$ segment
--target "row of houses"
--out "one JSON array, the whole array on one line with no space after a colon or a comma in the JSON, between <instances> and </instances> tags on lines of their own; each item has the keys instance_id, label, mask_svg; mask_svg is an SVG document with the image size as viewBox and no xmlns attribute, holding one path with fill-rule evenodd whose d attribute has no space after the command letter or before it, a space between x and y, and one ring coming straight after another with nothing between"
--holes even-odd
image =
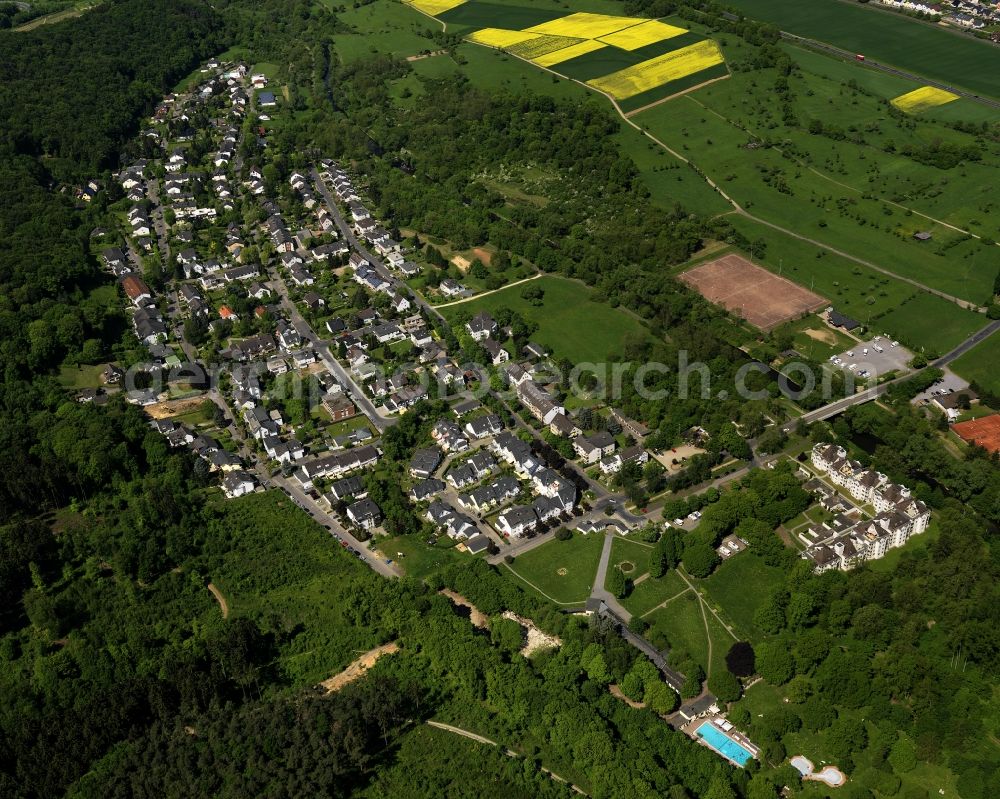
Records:
<instances>
[{"instance_id":1,"label":"row of houses","mask_svg":"<svg viewBox=\"0 0 1000 799\"><path fill-rule=\"evenodd\" d=\"M820 442L812 448L811 464L859 502L873 505L876 516L847 526L813 525L807 532L807 540L817 541L804 551L802 557L812 562L816 571L848 570L865 561L881 558L891 549L902 546L913 536L925 532L930 520L930 511L923 502L913 497L907 487L891 482L884 474L863 467L859 462L849 459L843 446Z\"/></svg>"}]
</instances>

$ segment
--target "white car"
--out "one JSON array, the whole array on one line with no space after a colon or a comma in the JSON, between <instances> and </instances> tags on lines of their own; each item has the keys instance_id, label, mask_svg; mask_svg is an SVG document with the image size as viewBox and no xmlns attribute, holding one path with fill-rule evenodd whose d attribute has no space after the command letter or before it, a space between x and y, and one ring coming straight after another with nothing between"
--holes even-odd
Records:
<instances>
[{"instance_id":1,"label":"white car","mask_svg":"<svg viewBox=\"0 0 1000 799\"><path fill-rule=\"evenodd\" d=\"M858 368L857 364L853 363L848 366L848 369L852 372L853 372Z\"/></svg>"},{"instance_id":2,"label":"white car","mask_svg":"<svg viewBox=\"0 0 1000 799\"><path fill-rule=\"evenodd\" d=\"M890 347L894 348L898 346L899 342L897 341L892 341L890 345Z\"/></svg>"},{"instance_id":3,"label":"white car","mask_svg":"<svg viewBox=\"0 0 1000 799\"><path fill-rule=\"evenodd\" d=\"M867 370L863 370L858 373L859 377L863 378L867 378L869 376L869 372Z\"/></svg>"},{"instance_id":4,"label":"white car","mask_svg":"<svg viewBox=\"0 0 1000 799\"><path fill-rule=\"evenodd\" d=\"M684 523L684 519L680 518L678 518L673 521L674 525L678 527L682 527Z\"/></svg>"},{"instance_id":5,"label":"white car","mask_svg":"<svg viewBox=\"0 0 1000 799\"><path fill-rule=\"evenodd\" d=\"M845 353L847 357L854 357L854 353L853 351L849 351Z\"/></svg>"}]
</instances>

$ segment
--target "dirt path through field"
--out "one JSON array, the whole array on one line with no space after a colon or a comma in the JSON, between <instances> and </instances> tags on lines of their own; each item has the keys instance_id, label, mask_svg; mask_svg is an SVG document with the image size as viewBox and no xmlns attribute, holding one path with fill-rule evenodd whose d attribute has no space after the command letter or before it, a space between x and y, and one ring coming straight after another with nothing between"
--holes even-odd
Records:
<instances>
[{"instance_id":1,"label":"dirt path through field","mask_svg":"<svg viewBox=\"0 0 1000 799\"><path fill-rule=\"evenodd\" d=\"M225 619L229 616L229 607L226 599L218 588L213 583L209 582L207 585L208 590L211 592L220 607L222 618Z\"/></svg>"},{"instance_id":2,"label":"dirt path through field","mask_svg":"<svg viewBox=\"0 0 1000 799\"><path fill-rule=\"evenodd\" d=\"M341 672L320 683L327 693L332 693L338 691L348 684L362 677L383 655L395 653L399 648L398 642L389 642L366 652L358 658L353 661Z\"/></svg>"}]
</instances>

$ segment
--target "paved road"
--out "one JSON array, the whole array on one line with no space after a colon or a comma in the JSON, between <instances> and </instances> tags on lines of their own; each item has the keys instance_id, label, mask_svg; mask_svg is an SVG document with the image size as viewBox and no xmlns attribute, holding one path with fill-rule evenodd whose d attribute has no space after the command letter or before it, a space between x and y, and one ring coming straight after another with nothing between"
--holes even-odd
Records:
<instances>
[{"instance_id":1,"label":"paved road","mask_svg":"<svg viewBox=\"0 0 1000 799\"><path fill-rule=\"evenodd\" d=\"M395 564L388 564L367 548L367 543L361 542L342 526L336 517L325 510L292 480L276 475L269 482L285 491L292 501L308 513L318 522L328 529L332 535L344 541L359 553L360 559L378 573L389 578L401 577L401 572Z\"/></svg>"},{"instance_id":2,"label":"paved road","mask_svg":"<svg viewBox=\"0 0 1000 799\"><path fill-rule=\"evenodd\" d=\"M603 601L626 625L631 619L631 615L605 587L608 568L615 535L615 531L606 531L602 551L594 581L591 598Z\"/></svg>"},{"instance_id":3,"label":"paved road","mask_svg":"<svg viewBox=\"0 0 1000 799\"><path fill-rule=\"evenodd\" d=\"M995 320L979 331L971 336L960 344L954 349L940 358L934 361L931 365L936 367L943 368L995 333L1000 327L1000 320Z\"/></svg>"},{"instance_id":4,"label":"paved road","mask_svg":"<svg viewBox=\"0 0 1000 799\"><path fill-rule=\"evenodd\" d=\"M805 414L800 419L808 423L830 418L853 406L873 400L886 393L892 385L909 379L913 374L909 373L898 378L860 392L852 396L841 399ZM932 367L943 368L995 333L1000 329L1000 320L994 320L964 341L951 351L930 363ZM782 429L789 432L798 424L799 418L785 424Z\"/></svg>"},{"instance_id":5,"label":"paved road","mask_svg":"<svg viewBox=\"0 0 1000 799\"><path fill-rule=\"evenodd\" d=\"M366 395L363 389L333 355L328 346L315 332L311 326L302 316L295 304L291 301L287 287L283 280L272 276L267 285L281 297L282 307L286 310L295 329L306 331L306 337L327 368L341 383L345 388L349 387L354 402L371 421L380 433L398 421L397 417L390 417L383 408L376 407Z\"/></svg>"},{"instance_id":6,"label":"paved road","mask_svg":"<svg viewBox=\"0 0 1000 799\"><path fill-rule=\"evenodd\" d=\"M369 261L377 273L386 280L400 293L409 295L411 293L408 287L393 274L379 257L373 253L357 238L340 211L339 205L326 186L317 169L313 168L311 173L315 187L323 197L327 207L344 239L352 249ZM417 305L438 318L443 320L443 316L417 292L412 292L413 298Z\"/></svg>"}]
</instances>

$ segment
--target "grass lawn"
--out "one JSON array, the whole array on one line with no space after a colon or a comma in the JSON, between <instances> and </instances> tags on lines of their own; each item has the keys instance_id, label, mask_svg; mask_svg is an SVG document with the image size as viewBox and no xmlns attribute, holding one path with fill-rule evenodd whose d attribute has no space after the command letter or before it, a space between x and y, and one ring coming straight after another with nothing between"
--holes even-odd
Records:
<instances>
[{"instance_id":1,"label":"grass lawn","mask_svg":"<svg viewBox=\"0 0 1000 799\"><path fill-rule=\"evenodd\" d=\"M935 295L920 292L878 320L877 325L884 328L903 344L916 351L922 347L929 351L933 350L940 354L946 353L989 322L984 316L968 310Z\"/></svg>"},{"instance_id":2,"label":"grass lawn","mask_svg":"<svg viewBox=\"0 0 1000 799\"><path fill-rule=\"evenodd\" d=\"M405 57L439 49L435 42L424 35L434 23L401 3L377 0L366 5L356 6L338 14L338 19L354 30L354 34L338 34L332 37L337 53L346 64L376 53Z\"/></svg>"},{"instance_id":3,"label":"grass lawn","mask_svg":"<svg viewBox=\"0 0 1000 799\"><path fill-rule=\"evenodd\" d=\"M103 386L101 376L105 368L105 364L81 366L62 365L57 379L60 384L67 389L76 390L86 388L95 388Z\"/></svg>"},{"instance_id":4,"label":"grass lawn","mask_svg":"<svg viewBox=\"0 0 1000 799\"><path fill-rule=\"evenodd\" d=\"M456 50L463 62L462 71L474 86L489 90L502 89L516 93L532 92L555 97L582 99L593 94L578 84L556 77L510 55L472 43L462 43Z\"/></svg>"},{"instance_id":5,"label":"grass lawn","mask_svg":"<svg viewBox=\"0 0 1000 799\"><path fill-rule=\"evenodd\" d=\"M653 549L652 545L637 541L616 536L613 541L609 564L609 568L620 564L624 566L623 571L627 577L633 580L648 572L648 561ZM628 568L631 563L632 569Z\"/></svg>"},{"instance_id":6,"label":"grass lawn","mask_svg":"<svg viewBox=\"0 0 1000 799\"><path fill-rule=\"evenodd\" d=\"M790 322L780 327L778 333L787 332L792 334L794 349L805 357L817 362L827 361L831 356L849 349L856 343L855 339L830 327L813 314L803 319Z\"/></svg>"},{"instance_id":7,"label":"grass lawn","mask_svg":"<svg viewBox=\"0 0 1000 799\"><path fill-rule=\"evenodd\" d=\"M175 422L195 427L206 424L213 423L216 406L211 400L206 399L198 406L192 410L172 417Z\"/></svg>"},{"instance_id":8,"label":"grass lawn","mask_svg":"<svg viewBox=\"0 0 1000 799\"><path fill-rule=\"evenodd\" d=\"M677 203L689 210L710 216L731 210L731 206L697 174L692 169L622 120L620 133L615 136L619 145L632 159L650 193L652 201L663 208L672 209Z\"/></svg>"},{"instance_id":9,"label":"grass lawn","mask_svg":"<svg viewBox=\"0 0 1000 799\"><path fill-rule=\"evenodd\" d=\"M976 382L992 392L1000 394L1000 370L998 366L1000 362L1000 334L994 334L952 363L950 368L965 379Z\"/></svg>"},{"instance_id":10,"label":"grass lawn","mask_svg":"<svg viewBox=\"0 0 1000 799\"><path fill-rule=\"evenodd\" d=\"M646 637L660 633L667 639L671 651L668 660L674 664L680 661L682 652L688 654L707 671L708 667L708 641L700 603L696 594L690 591L645 618L652 626Z\"/></svg>"},{"instance_id":11,"label":"grass lawn","mask_svg":"<svg viewBox=\"0 0 1000 799\"><path fill-rule=\"evenodd\" d=\"M659 578L647 578L633 588L632 593L620 602L631 614L642 616L659 605L686 590L691 590L675 570L671 570ZM682 600L679 596L671 604Z\"/></svg>"},{"instance_id":12,"label":"grass lawn","mask_svg":"<svg viewBox=\"0 0 1000 799\"><path fill-rule=\"evenodd\" d=\"M697 584L706 589L709 599L720 607L734 624L737 632L752 640L758 640L763 635L753 625L753 613L765 601L772 591L784 584L784 575L780 569L766 565L756 554L747 551L738 554L721 564L713 574Z\"/></svg>"},{"instance_id":13,"label":"grass lawn","mask_svg":"<svg viewBox=\"0 0 1000 799\"><path fill-rule=\"evenodd\" d=\"M626 336L648 336L641 321L625 311L591 300L592 290L581 283L557 276L546 275L528 284L502 289L492 294L440 309L449 322L462 312L470 316L482 311L495 312L496 308L507 307L521 314L527 321L537 323L538 329L530 338L549 349L557 356L563 356L575 363L587 362L602 363L610 360L621 351ZM540 306L531 304L520 295L525 286L542 289L545 293Z\"/></svg>"},{"instance_id":14,"label":"grass lawn","mask_svg":"<svg viewBox=\"0 0 1000 799\"><path fill-rule=\"evenodd\" d=\"M603 535L583 535L575 533L569 541L551 540L536 548L516 557L514 563L507 567L520 586L525 587L525 581L551 600L561 604L583 604L590 596L604 540Z\"/></svg>"},{"instance_id":15,"label":"grass lawn","mask_svg":"<svg viewBox=\"0 0 1000 799\"><path fill-rule=\"evenodd\" d=\"M417 579L423 579L457 561L466 560L474 557L466 553L461 553L455 550L455 542L446 536L440 537L435 545L429 546L420 536L401 536L392 538L376 537L376 549L387 558L395 561L404 571L407 576Z\"/></svg>"},{"instance_id":16,"label":"grass lawn","mask_svg":"<svg viewBox=\"0 0 1000 799\"><path fill-rule=\"evenodd\" d=\"M335 423L329 425L326 429L325 433L331 437L343 435L364 428L370 429L367 417L360 413L354 417ZM316 407L322 411L321 405ZM328 418L328 415L323 417Z\"/></svg>"}]
</instances>

